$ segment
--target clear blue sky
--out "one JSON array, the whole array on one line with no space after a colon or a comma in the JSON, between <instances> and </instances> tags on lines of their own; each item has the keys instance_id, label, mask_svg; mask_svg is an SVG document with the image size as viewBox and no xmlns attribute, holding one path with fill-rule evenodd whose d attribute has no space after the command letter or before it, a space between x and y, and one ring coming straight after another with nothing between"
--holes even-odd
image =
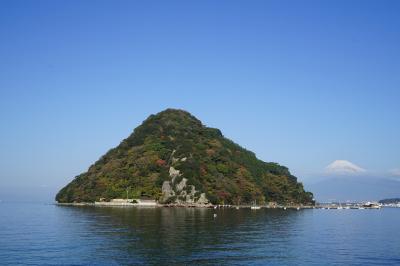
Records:
<instances>
[{"instance_id":1,"label":"clear blue sky","mask_svg":"<svg viewBox=\"0 0 400 266\"><path fill-rule=\"evenodd\" d=\"M6 189L47 187L54 192L88 167L109 149L115 146L149 115L169 107L187 109L209 126L221 128L224 135L256 153L264 161L276 161L289 167L301 180L317 176L328 164L337 159L346 159L372 172L385 173L400 166L400 1L85 1L12 1L0 2L0 188Z\"/></svg>"}]
</instances>

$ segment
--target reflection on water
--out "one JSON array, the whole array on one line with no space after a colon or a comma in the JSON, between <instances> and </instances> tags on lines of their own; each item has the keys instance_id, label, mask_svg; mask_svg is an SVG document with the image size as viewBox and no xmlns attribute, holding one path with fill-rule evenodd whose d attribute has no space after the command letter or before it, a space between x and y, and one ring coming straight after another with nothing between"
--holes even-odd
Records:
<instances>
[{"instance_id":1,"label":"reflection on water","mask_svg":"<svg viewBox=\"0 0 400 266\"><path fill-rule=\"evenodd\" d=\"M292 228L301 216L299 212L269 211L267 216L264 211L238 210L222 210L183 208L75 208L67 207L65 211L70 213L68 217L82 216L83 221L78 222L79 230L94 233L101 239L101 246L96 249L96 253L109 254L114 261L122 263L135 262L158 263L167 261L171 263L210 263L217 264L228 262L253 261L286 257L285 252L280 252L276 254L261 252L265 247L273 247L277 250L286 250L285 245L297 231ZM217 217L212 217L215 212Z\"/></svg>"},{"instance_id":2,"label":"reflection on water","mask_svg":"<svg viewBox=\"0 0 400 266\"><path fill-rule=\"evenodd\" d=\"M128 208L66 207L50 205L18 204L0 204L0 261L6 264L14 264L18 263L35 265L40 264L110 265L131 264L175 264L179 265L196 264L228 265L259 264L302 265L351 264L355 265L376 264L400 264L400 234L396 227L400 221L400 209L387 209L378 211L342 210L299 210L265 210L233 209L153 208ZM217 217L212 217L215 212Z\"/></svg>"}]
</instances>

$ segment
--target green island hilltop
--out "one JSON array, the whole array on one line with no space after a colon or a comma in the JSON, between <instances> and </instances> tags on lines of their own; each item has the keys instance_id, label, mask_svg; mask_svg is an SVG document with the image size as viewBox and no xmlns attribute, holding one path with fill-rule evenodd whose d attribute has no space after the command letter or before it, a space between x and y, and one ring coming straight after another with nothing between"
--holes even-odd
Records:
<instances>
[{"instance_id":1,"label":"green island hilltop","mask_svg":"<svg viewBox=\"0 0 400 266\"><path fill-rule=\"evenodd\" d=\"M85 202L106 201L119 198L142 198L153 199L162 204L250 204L255 201L259 204L274 202L281 204L313 204L313 194L305 191L302 184L298 182L296 177L291 174L287 168L276 163L260 161L254 153L245 149L223 136L220 130L204 126L199 120L186 111L173 109L168 109L149 117L115 148L111 149L89 168L88 171L77 176L55 196L58 203L81 203Z\"/></svg>"}]
</instances>

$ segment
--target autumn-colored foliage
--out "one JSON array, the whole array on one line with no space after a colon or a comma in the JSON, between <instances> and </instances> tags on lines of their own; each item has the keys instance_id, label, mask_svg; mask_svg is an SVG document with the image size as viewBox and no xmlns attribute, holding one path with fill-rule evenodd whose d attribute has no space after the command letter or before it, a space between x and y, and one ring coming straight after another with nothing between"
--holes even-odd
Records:
<instances>
[{"instance_id":1,"label":"autumn-colored foliage","mask_svg":"<svg viewBox=\"0 0 400 266\"><path fill-rule=\"evenodd\" d=\"M158 199L161 194L161 187L164 181L170 180L169 169L172 165L182 173L181 178L185 177L190 185L195 186L197 191L206 193L208 199L215 203L235 204L242 203L250 203L256 199L258 203L273 202L287 203L285 202L308 203L312 201L312 194L304 191L302 184L297 182L297 178L290 174L289 170L285 167L275 163L266 163L256 158L255 154L241 147L223 136L220 130L206 127L197 119L186 111L169 109L155 115L152 115L136 128L133 133L116 147L110 150L103 156L84 173L78 176L57 194L56 200L60 202L90 202L103 198L108 199L126 197L127 191L130 197L142 197Z\"/></svg>"}]
</instances>

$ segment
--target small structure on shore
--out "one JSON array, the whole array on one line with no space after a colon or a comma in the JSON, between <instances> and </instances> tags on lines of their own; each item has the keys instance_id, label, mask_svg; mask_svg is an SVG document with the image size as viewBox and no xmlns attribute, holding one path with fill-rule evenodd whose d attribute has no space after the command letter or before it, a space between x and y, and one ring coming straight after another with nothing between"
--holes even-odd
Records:
<instances>
[{"instance_id":1,"label":"small structure on shore","mask_svg":"<svg viewBox=\"0 0 400 266\"><path fill-rule=\"evenodd\" d=\"M147 199L112 199L109 201L108 202L100 199L101 200L97 202L96 200L95 205L98 206L156 206L158 205L156 201L155 200Z\"/></svg>"}]
</instances>

